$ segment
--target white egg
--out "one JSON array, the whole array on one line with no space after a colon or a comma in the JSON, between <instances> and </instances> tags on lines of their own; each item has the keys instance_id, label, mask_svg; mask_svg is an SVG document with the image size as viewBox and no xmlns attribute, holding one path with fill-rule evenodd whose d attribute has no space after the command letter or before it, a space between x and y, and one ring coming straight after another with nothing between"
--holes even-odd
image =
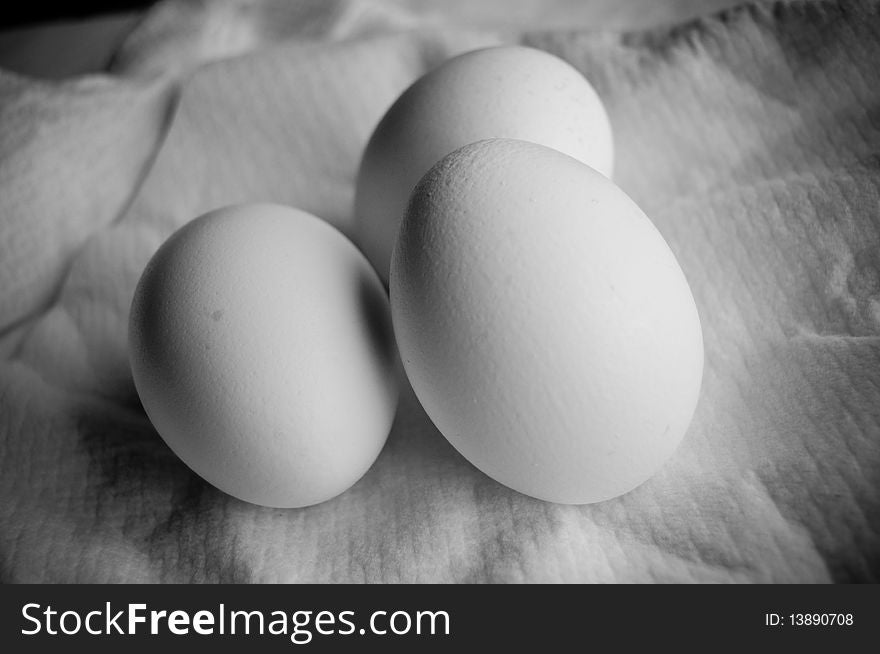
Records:
<instances>
[{"instance_id":1,"label":"white egg","mask_svg":"<svg viewBox=\"0 0 880 654\"><path fill-rule=\"evenodd\" d=\"M134 382L150 420L167 444L190 468L219 489L248 502L275 507L300 507L324 501L346 490L364 474L380 452L392 424L398 393L394 370L396 356L386 295L380 280L357 248L329 224L301 211L276 205L244 205L213 211L183 226L162 245L145 269L134 295L130 319L130 359Z\"/></svg>"},{"instance_id":2,"label":"white egg","mask_svg":"<svg viewBox=\"0 0 880 654\"><path fill-rule=\"evenodd\" d=\"M516 138L542 144L568 154L610 176L613 162L613 140L609 121L601 100L587 80L570 64L544 51L520 46L502 46L473 51L454 57L420 78L402 94L383 117L369 140L359 168L355 197L356 241L386 282L389 269L391 253L410 193L423 174L446 154L471 142L496 137Z\"/></svg>"},{"instance_id":3,"label":"white egg","mask_svg":"<svg viewBox=\"0 0 880 654\"><path fill-rule=\"evenodd\" d=\"M458 451L489 476L522 493L558 503L591 503L623 494L650 478L673 453L689 426L699 395L703 363L702 334L696 306L682 270L662 236L635 203L609 179L567 155L540 145L500 138L467 145L444 158L418 183L402 225L392 264L390 286L393 323L403 365L416 394L433 422Z\"/></svg>"}]
</instances>

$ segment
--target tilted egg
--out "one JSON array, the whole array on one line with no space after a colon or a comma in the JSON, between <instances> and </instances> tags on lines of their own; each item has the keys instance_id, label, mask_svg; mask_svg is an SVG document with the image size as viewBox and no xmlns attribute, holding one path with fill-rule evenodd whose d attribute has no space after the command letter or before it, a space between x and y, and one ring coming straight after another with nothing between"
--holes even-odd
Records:
<instances>
[{"instance_id":1,"label":"tilted egg","mask_svg":"<svg viewBox=\"0 0 880 654\"><path fill-rule=\"evenodd\" d=\"M217 488L248 502L275 507L300 507L324 501L346 490L366 472L381 450L389 432L397 404L396 361L387 297L378 277L358 249L328 223L290 207L263 204L235 206L211 212L183 226L164 243L149 262L136 289L130 316L130 359L135 385L150 420L171 449L193 470Z\"/></svg>"},{"instance_id":2,"label":"tilted egg","mask_svg":"<svg viewBox=\"0 0 880 654\"><path fill-rule=\"evenodd\" d=\"M389 269L391 253L410 193L423 174L446 154L470 142L497 137L523 139L551 147L574 157L607 175L612 174L613 146L610 124L600 98L586 79L570 64L544 51L520 46L502 46L473 51L454 57L420 78L401 95L382 118L367 144L358 173L355 198L355 240L386 282Z\"/></svg>"},{"instance_id":3,"label":"tilted egg","mask_svg":"<svg viewBox=\"0 0 880 654\"><path fill-rule=\"evenodd\" d=\"M625 493L651 477L674 451L688 428L698 399L703 367L702 333L695 303L681 267L661 235L636 204L609 179L567 155L540 145L499 138L470 144L447 156L424 176L413 193L393 256L390 285L393 324L404 367L415 392L432 421L461 454L490 477L522 493L553 502L579 504L600 501Z\"/></svg>"}]
</instances>

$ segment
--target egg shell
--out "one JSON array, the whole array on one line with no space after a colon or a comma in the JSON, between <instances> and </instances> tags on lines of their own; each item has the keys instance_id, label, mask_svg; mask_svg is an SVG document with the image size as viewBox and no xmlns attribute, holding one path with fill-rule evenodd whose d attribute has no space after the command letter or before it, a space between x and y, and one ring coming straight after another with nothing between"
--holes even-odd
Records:
<instances>
[{"instance_id":1,"label":"egg shell","mask_svg":"<svg viewBox=\"0 0 880 654\"><path fill-rule=\"evenodd\" d=\"M465 458L497 481L530 496L559 503L582 504L608 499L629 491L652 476L673 453L688 428L698 400L703 364L702 332L694 299L677 260L655 226L626 194L604 176L565 154L536 144L498 138L465 146L444 158L419 183L410 202L393 257L390 285L393 324L403 365L417 397L436 426Z\"/></svg>"},{"instance_id":2,"label":"egg shell","mask_svg":"<svg viewBox=\"0 0 880 654\"><path fill-rule=\"evenodd\" d=\"M564 152L610 176L613 163L613 141L609 120L599 96L580 72L563 60L544 51L520 46L500 46L473 51L451 58L413 83L388 110L370 138L360 164L355 195L356 241L386 282L391 254L410 193L423 174L446 154L469 143L498 136L532 141Z\"/></svg>"},{"instance_id":3,"label":"egg shell","mask_svg":"<svg viewBox=\"0 0 880 654\"><path fill-rule=\"evenodd\" d=\"M130 360L134 382L148 416L166 443L190 468L219 489L248 502L275 507L300 507L324 501L346 490L366 472L379 453L390 430L397 403L396 360L387 298L382 284L362 254L342 234L322 220L290 207L257 204L222 208L190 222L173 234L151 258L136 289L130 315Z\"/></svg>"}]
</instances>

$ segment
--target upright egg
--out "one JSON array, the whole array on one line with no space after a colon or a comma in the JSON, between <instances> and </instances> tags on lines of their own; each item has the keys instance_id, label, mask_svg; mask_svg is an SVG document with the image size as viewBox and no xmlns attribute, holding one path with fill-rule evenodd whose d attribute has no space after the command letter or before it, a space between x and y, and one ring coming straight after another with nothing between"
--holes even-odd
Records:
<instances>
[{"instance_id":1,"label":"upright egg","mask_svg":"<svg viewBox=\"0 0 880 654\"><path fill-rule=\"evenodd\" d=\"M134 382L149 419L166 443L193 471L218 488L247 502L274 507L302 507L332 498L356 482L377 458L389 432L397 404L396 361L387 296L378 277L358 249L331 225L305 212L277 205L258 204L224 208L195 219L174 233L151 258L136 288L130 315L130 360Z\"/></svg>"},{"instance_id":2,"label":"upright egg","mask_svg":"<svg viewBox=\"0 0 880 654\"><path fill-rule=\"evenodd\" d=\"M497 137L521 139L551 147L569 155L610 176L613 162L613 144L610 124L602 102L590 83L572 66L548 52L521 46L501 46L473 51L454 57L418 79L397 99L378 124L367 145L359 169L355 195L356 241L386 282L392 250L411 190L429 168L451 151L474 141Z\"/></svg>"},{"instance_id":3,"label":"upright egg","mask_svg":"<svg viewBox=\"0 0 880 654\"><path fill-rule=\"evenodd\" d=\"M401 227L392 262L390 288L393 325L406 374L429 417L455 448L481 471L517 491L552 502L578 504L595 502L621 495L650 478L673 453L689 426L699 395L703 363L702 332L694 299L678 262L659 232L635 203L609 179L571 157L541 145L498 138L471 144L451 153L429 171L416 187Z\"/></svg>"}]
</instances>

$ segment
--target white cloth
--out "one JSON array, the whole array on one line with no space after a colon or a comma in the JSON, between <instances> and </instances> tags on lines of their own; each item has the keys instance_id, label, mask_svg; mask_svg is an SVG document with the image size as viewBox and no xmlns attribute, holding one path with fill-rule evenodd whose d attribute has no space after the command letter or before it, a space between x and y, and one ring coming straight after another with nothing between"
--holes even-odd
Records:
<instances>
[{"instance_id":1,"label":"white cloth","mask_svg":"<svg viewBox=\"0 0 880 654\"><path fill-rule=\"evenodd\" d=\"M117 54L111 74L51 84L0 74L0 572L4 581L583 581L878 581L880 541L880 174L880 16L876 2L802 2L746 6L669 29L614 34L538 23L518 29L501 7L464 29L423 2L415 12L398 2L190 3L172 0L157 7ZM456 52L499 41L520 41L552 51L576 65L597 87L611 115L617 150L616 180L655 222L678 257L693 289L705 332L706 366L699 410L681 448L657 476L624 497L583 508L542 503L502 487L466 463L431 425L410 392L405 393L387 446L370 472L348 492L325 504L301 510L269 510L236 501L204 483L175 458L149 424L137 401L127 362L126 330L130 297L145 262L171 230L204 211L231 202L267 199L305 208L349 232L354 179L361 150L374 124L400 91L427 68Z\"/></svg>"}]
</instances>

